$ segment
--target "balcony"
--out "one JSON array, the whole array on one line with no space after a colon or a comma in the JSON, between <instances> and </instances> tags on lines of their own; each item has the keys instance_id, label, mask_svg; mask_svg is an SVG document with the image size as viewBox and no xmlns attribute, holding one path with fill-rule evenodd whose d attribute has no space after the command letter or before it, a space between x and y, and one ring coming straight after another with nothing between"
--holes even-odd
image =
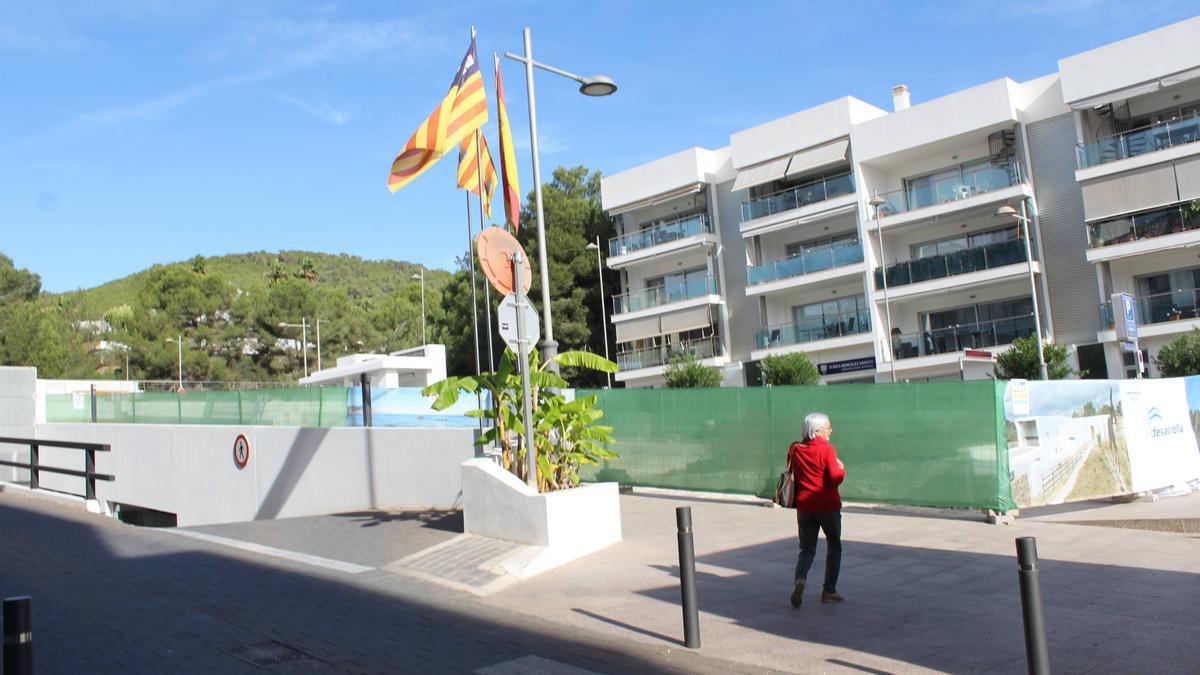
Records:
<instances>
[{"instance_id":1,"label":"balcony","mask_svg":"<svg viewBox=\"0 0 1200 675\"><path fill-rule=\"evenodd\" d=\"M1021 178L1018 165L1014 162L993 165L986 163L974 162L969 164L964 164L929 177L929 182L883 194L884 202L879 208L879 217L886 217L947 203L951 203L1020 184Z\"/></svg>"},{"instance_id":2,"label":"balcony","mask_svg":"<svg viewBox=\"0 0 1200 675\"><path fill-rule=\"evenodd\" d=\"M1200 116L1192 115L1179 119L1139 128L1104 138L1092 143L1082 143L1077 145L1078 168L1082 169L1183 145L1193 143L1200 140Z\"/></svg>"},{"instance_id":3,"label":"balcony","mask_svg":"<svg viewBox=\"0 0 1200 675\"><path fill-rule=\"evenodd\" d=\"M850 172L835 176L823 178L742 203L742 222L744 222L823 201L842 195L851 194L855 191L853 179Z\"/></svg>"},{"instance_id":4,"label":"balcony","mask_svg":"<svg viewBox=\"0 0 1200 675\"><path fill-rule=\"evenodd\" d=\"M1140 214L1125 216L1110 220L1100 221L1088 224L1088 233L1089 247L1093 249L1183 232L1200 229L1200 199L1192 202Z\"/></svg>"},{"instance_id":5,"label":"balcony","mask_svg":"<svg viewBox=\"0 0 1200 675\"><path fill-rule=\"evenodd\" d=\"M1035 334L1035 322L1032 314L1021 316L940 328L917 333L899 334L892 337L894 356L896 360L957 352L965 350L999 346L1012 343L1016 338L1025 338Z\"/></svg>"},{"instance_id":6,"label":"balcony","mask_svg":"<svg viewBox=\"0 0 1200 675\"><path fill-rule=\"evenodd\" d=\"M863 252L860 242L853 241L807 250L797 255L756 266L747 268L748 285L753 286L814 273L863 262Z\"/></svg>"},{"instance_id":7,"label":"balcony","mask_svg":"<svg viewBox=\"0 0 1200 675\"><path fill-rule=\"evenodd\" d=\"M871 330L869 318L867 312L854 312L834 315L758 329L755 336L755 344L757 349L775 348L867 333Z\"/></svg>"},{"instance_id":8,"label":"balcony","mask_svg":"<svg viewBox=\"0 0 1200 675\"><path fill-rule=\"evenodd\" d=\"M874 273L875 289L883 289L883 272L887 273L887 284L890 288L990 269L1025 262L1026 258L1023 238L946 254L897 263L882 270L877 268Z\"/></svg>"},{"instance_id":9,"label":"balcony","mask_svg":"<svg viewBox=\"0 0 1200 675\"><path fill-rule=\"evenodd\" d=\"M718 338L710 337L684 342L679 345L654 347L631 351L617 354L616 360L622 372L668 365L675 356L685 353L689 353L699 359L713 358L722 354Z\"/></svg>"},{"instance_id":10,"label":"balcony","mask_svg":"<svg viewBox=\"0 0 1200 675\"><path fill-rule=\"evenodd\" d=\"M654 308L691 299L706 297L717 293L716 281L712 274L678 283L613 296L614 314L619 314Z\"/></svg>"},{"instance_id":11,"label":"balcony","mask_svg":"<svg viewBox=\"0 0 1200 675\"><path fill-rule=\"evenodd\" d=\"M1148 325L1188 319L1200 318L1200 288L1184 288L1167 292L1135 297L1135 318L1138 325ZM1114 325L1113 313L1111 303L1103 303L1100 308L1103 323L1110 328Z\"/></svg>"},{"instance_id":12,"label":"balcony","mask_svg":"<svg viewBox=\"0 0 1200 675\"><path fill-rule=\"evenodd\" d=\"M699 234L714 233L711 222L706 214L694 214L673 220L660 221L640 231L613 238L609 242L609 256L625 255L643 249Z\"/></svg>"}]
</instances>

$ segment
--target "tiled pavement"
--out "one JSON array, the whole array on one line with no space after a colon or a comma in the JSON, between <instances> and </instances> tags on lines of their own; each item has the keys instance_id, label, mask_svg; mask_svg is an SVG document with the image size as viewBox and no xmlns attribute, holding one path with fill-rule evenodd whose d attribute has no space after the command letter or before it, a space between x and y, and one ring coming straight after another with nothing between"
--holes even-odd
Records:
<instances>
[{"instance_id":1,"label":"tiled pavement","mask_svg":"<svg viewBox=\"0 0 1200 675\"><path fill-rule=\"evenodd\" d=\"M256 654L270 671L429 672L855 672L1025 672L1013 537L1037 536L1052 666L1056 672L1199 672L1200 645L1200 537L1186 532L1155 532L1069 523L1200 518L1200 495L1136 504L1096 503L1024 513L1012 526L987 526L977 513L847 507L844 518L846 545L840 589L850 599L842 606L821 605L812 592L798 611L785 604L796 547L792 513L740 503L623 495L623 543L484 597L428 580L441 575L465 584L491 584L495 579L472 569L485 557L505 553L460 537L456 514L376 512L198 528L200 534L245 542L257 549L249 551L163 532L128 527L55 501L11 489L0 493L0 594L35 596L35 635L39 672L251 672ZM680 503L693 506L703 648L682 648L674 510ZM265 547L307 555L318 563L264 554ZM322 567L319 560L342 561L342 568Z\"/></svg>"}]
</instances>

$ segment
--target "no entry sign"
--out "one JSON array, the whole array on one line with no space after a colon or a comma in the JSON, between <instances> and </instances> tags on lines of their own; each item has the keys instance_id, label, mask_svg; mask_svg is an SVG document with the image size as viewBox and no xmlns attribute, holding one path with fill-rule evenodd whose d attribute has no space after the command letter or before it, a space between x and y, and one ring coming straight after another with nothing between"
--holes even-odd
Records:
<instances>
[{"instance_id":1,"label":"no entry sign","mask_svg":"<svg viewBox=\"0 0 1200 675\"><path fill-rule=\"evenodd\" d=\"M239 434L236 438L233 447L233 458L237 468L242 469L247 465L250 454L250 447L247 439L244 434Z\"/></svg>"}]
</instances>

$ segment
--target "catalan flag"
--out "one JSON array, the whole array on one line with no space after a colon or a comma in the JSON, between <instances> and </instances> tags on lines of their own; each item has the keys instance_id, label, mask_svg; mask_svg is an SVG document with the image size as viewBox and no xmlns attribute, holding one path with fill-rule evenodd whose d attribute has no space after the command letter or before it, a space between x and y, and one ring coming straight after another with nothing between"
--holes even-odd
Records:
<instances>
[{"instance_id":1,"label":"catalan flag","mask_svg":"<svg viewBox=\"0 0 1200 675\"><path fill-rule=\"evenodd\" d=\"M500 145L499 149L503 186L502 192L507 224L511 226L514 233L518 232L520 213L520 196L516 157L512 139L501 76L499 55L494 55L496 82L496 91Z\"/></svg>"},{"instance_id":2,"label":"catalan flag","mask_svg":"<svg viewBox=\"0 0 1200 675\"><path fill-rule=\"evenodd\" d=\"M462 140L460 146L458 172L458 187L465 189L479 196L479 181L481 172L485 189L482 197L484 208L489 218L491 217L491 203L498 183L498 179L493 161L485 137L481 134L473 134ZM480 165L478 157L482 157L482 172L477 169ZM475 139L479 140L478 147Z\"/></svg>"},{"instance_id":3,"label":"catalan flag","mask_svg":"<svg viewBox=\"0 0 1200 675\"><path fill-rule=\"evenodd\" d=\"M471 44L457 72L447 95L407 142L403 151L394 161L388 180L389 190L393 193L406 185L435 163L452 148L487 122L488 115L482 75L478 65L475 41L472 36Z\"/></svg>"}]
</instances>

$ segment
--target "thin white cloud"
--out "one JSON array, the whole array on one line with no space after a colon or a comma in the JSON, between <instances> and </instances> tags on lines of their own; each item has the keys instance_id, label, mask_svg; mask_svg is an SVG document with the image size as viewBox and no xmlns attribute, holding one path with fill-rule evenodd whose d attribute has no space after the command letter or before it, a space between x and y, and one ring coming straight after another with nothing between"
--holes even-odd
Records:
<instances>
[{"instance_id":1,"label":"thin white cloud","mask_svg":"<svg viewBox=\"0 0 1200 675\"><path fill-rule=\"evenodd\" d=\"M570 146L562 137L551 131L539 127L538 133L539 155L552 155L570 150ZM529 151L531 147L529 134L523 134L513 133L513 144L516 149Z\"/></svg>"},{"instance_id":2,"label":"thin white cloud","mask_svg":"<svg viewBox=\"0 0 1200 675\"><path fill-rule=\"evenodd\" d=\"M272 73L268 71L259 71L209 80L192 85L156 98L136 103L118 106L82 114L79 119L85 124L102 125L110 125L130 120L144 120L157 118L163 114L218 90L242 85L272 77Z\"/></svg>"},{"instance_id":3,"label":"thin white cloud","mask_svg":"<svg viewBox=\"0 0 1200 675\"><path fill-rule=\"evenodd\" d=\"M324 19L300 20L283 19L243 26L214 40L200 55L205 61L247 63L281 72L330 63L344 63L396 53L412 54L426 53L441 46L414 22L400 20L377 22L337 22Z\"/></svg>"},{"instance_id":4,"label":"thin white cloud","mask_svg":"<svg viewBox=\"0 0 1200 675\"><path fill-rule=\"evenodd\" d=\"M348 113L337 109L326 102L314 103L291 97L281 97L280 100L297 107L312 116L316 118L334 125L342 125L349 121L350 117Z\"/></svg>"}]
</instances>

